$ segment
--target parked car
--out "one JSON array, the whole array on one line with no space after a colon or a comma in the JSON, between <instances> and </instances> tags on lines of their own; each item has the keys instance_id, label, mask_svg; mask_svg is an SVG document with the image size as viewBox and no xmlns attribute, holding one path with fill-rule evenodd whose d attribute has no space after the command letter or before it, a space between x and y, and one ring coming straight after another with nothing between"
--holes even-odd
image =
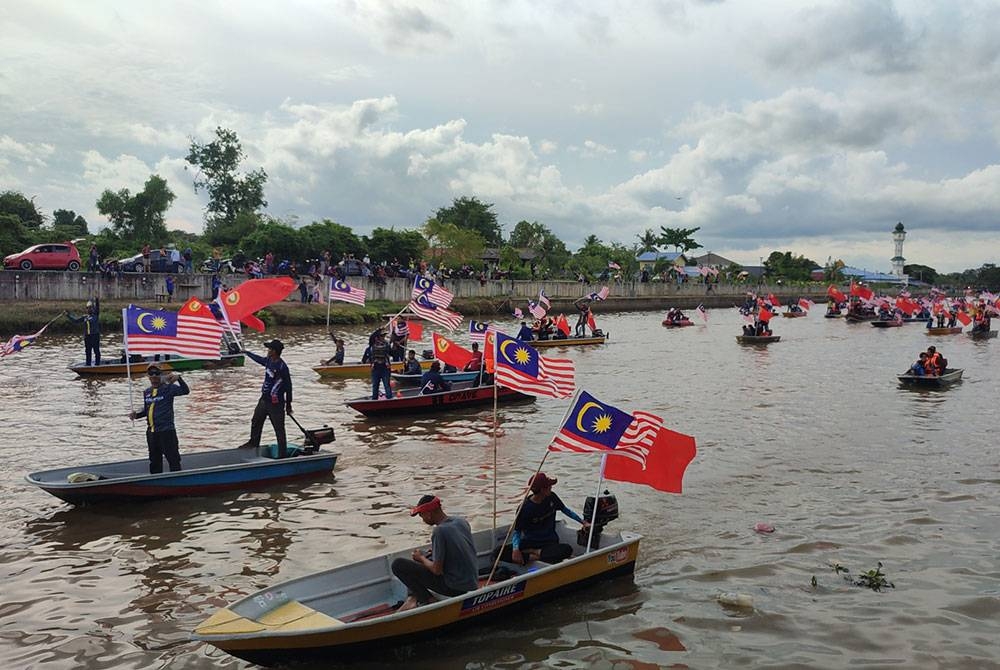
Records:
<instances>
[{"instance_id":1,"label":"parked car","mask_svg":"<svg viewBox=\"0 0 1000 670\"><path fill-rule=\"evenodd\" d=\"M141 253L118 260L119 266L122 272L138 272L140 273L145 271L142 254Z\"/></svg>"},{"instance_id":2,"label":"parked car","mask_svg":"<svg viewBox=\"0 0 1000 670\"><path fill-rule=\"evenodd\" d=\"M71 242L63 243L50 243L34 245L19 253L9 255L4 258L4 269L36 270L61 270L78 271L81 266L80 254L75 245Z\"/></svg>"}]
</instances>

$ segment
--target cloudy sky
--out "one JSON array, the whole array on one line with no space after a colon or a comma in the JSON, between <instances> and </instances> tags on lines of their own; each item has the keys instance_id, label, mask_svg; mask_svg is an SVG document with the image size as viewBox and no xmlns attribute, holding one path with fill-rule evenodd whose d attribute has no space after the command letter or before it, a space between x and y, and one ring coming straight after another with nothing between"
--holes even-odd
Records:
<instances>
[{"instance_id":1,"label":"cloudy sky","mask_svg":"<svg viewBox=\"0 0 1000 670\"><path fill-rule=\"evenodd\" d=\"M575 250L587 234L631 245L645 228L701 228L695 237L707 249L748 265L774 250L791 251L822 263L830 256L858 267L888 271L893 250L890 231L901 220L908 231L906 260L949 272L1000 261L1000 39L1000 3L989 1L800 0L613 2L368 1L280 2L0 1L0 190L14 189L34 198L41 210L72 209L103 226L94 204L104 188L139 190L152 172L166 178L178 198L168 213L169 227L200 231L205 197L194 192L184 156L192 139L207 143L218 125L236 130L248 154L247 168L264 167L269 214L306 223L326 217L365 233L377 226L414 227L459 196L473 196L490 203L507 231L521 219L545 223Z\"/></svg>"}]
</instances>

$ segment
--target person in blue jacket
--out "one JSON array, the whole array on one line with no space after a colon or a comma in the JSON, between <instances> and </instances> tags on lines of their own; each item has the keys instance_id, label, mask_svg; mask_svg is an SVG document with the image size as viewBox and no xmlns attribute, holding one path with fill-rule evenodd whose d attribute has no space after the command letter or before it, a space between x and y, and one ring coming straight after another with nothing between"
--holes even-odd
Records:
<instances>
[{"instance_id":1,"label":"person in blue jacket","mask_svg":"<svg viewBox=\"0 0 1000 670\"><path fill-rule=\"evenodd\" d=\"M265 419L269 419L274 430L278 447L278 458L285 458L287 454L287 441L285 427L285 413L293 417L292 404L292 383L288 366L282 359L283 343L276 339L266 343L267 356L260 356L244 349L244 353L252 360L265 367L265 374L260 396L252 418L250 439L240 447L257 449L260 445L261 436Z\"/></svg>"},{"instance_id":2,"label":"person in blue jacket","mask_svg":"<svg viewBox=\"0 0 1000 670\"><path fill-rule=\"evenodd\" d=\"M527 342L534 339L533 330L527 325L525 321L522 321L520 329L517 334L516 339Z\"/></svg>"},{"instance_id":3,"label":"person in blue jacket","mask_svg":"<svg viewBox=\"0 0 1000 670\"><path fill-rule=\"evenodd\" d=\"M100 308L99 298L95 298L91 301L88 301L85 315L77 317L67 312L67 319L74 323L84 323L84 337L86 365L91 367L92 361L96 365L101 365L99 312Z\"/></svg>"},{"instance_id":4,"label":"person in blue jacket","mask_svg":"<svg viewBox=\"0 0 1000 670\"><path fill-rule=\"evenodd\" d=\"M144 408L130 414L130 418L134 420L146 417L146 436L149 459L149 473L154 474L163 473L163 460L165 456L171 472L181 470L181 460L179 452L179 444L174 421L173 401L175 397L190 394L189 388L183 379L176 373L167 373L165 376L157 365L150 365L147 369L150 385L143 393Z\"/></svg>"}]
</instances>

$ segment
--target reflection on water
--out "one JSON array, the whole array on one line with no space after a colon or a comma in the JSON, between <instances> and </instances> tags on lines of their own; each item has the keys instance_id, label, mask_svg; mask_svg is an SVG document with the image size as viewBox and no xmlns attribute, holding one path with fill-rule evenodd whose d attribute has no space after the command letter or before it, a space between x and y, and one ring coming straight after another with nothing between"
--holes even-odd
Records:
<instances>
[{"instance_id":1,"label":"reflection on water","mask_svg":"<svg viewBox=\"0 0 1000 670\"><path fill-rule=\"evenodd\" d=\"M613 335L609 346L548 352L575 360L579 383L604 401L661 414L669 427L698 437L699 454L688 470L683 497L624 484L604 484L619 497L622 515L614 525L643 534L636 577L590 586L483 631L471 631L393 651L388 659L412 667L723 667L885 665L962 668L998 667L995 638L1000 523L994 413L1000 375L996 342L943 337L936 344L955 366L966 368L964 382L943 390L900 390L895 377L927 343L919 326L882 331L813 316L774 324L782 341L760 348L735 343L742 322L735 310L720 310L694 328L665 330L659 313L599 315ZM449 512L466 516L477 530L492 524L494 479L499 478L499 520L508 520L570 401L501 406L496 439L489 406L443 416L366 420L343 403L371 392L368 380L321 380L310 368L333 351L321 327L279 332L293 374L296 416L307 427L336 427L337 476L254 491L156 503L76 509L24 484L23 474L50 468L145 457L143 427L126 419L130 397L138 402L145 379L80 380L64 367L81 353L79 338L46 338L38 347L3 361L5 383L0 386L0 481L7 499L0 526L1 660L7 667L248 667L243 663L187 639L190 630L218 607L275 582L426 541L429 530L405 511L425 491L441 494ZM264 369L250 361L244 368L186 373L193 393L175 403L182 451L229 447L245 441ZM553 453L544 464L564 502L579 512L596 485L597 458ZM880 562L896 588L880 594L854 586L832 571L831 562L861 572ZM718 604L722 591L751 596L754 608L736 611ZM349 359L359 357L368 328L346 329ZM263 337L250 333L250 349L262 352ZM771 535L753 532L759 521L776 527ZM112 333L103 342L109 351L118 346ZM385 658L360 667L386 667Z\"/></svg>"}]
</instances>

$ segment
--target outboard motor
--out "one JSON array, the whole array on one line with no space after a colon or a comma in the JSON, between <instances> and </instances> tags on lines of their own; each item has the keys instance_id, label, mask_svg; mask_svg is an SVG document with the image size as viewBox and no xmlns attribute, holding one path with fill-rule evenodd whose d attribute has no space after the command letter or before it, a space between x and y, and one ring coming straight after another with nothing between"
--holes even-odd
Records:
<instances>
[{"instance_id":1,"label":"outboard motor","mask_svg":"<svg viewBox=\"0 0 1000 670\"><path fill-rule=\"evenodd\" d=\"M595 519L594 514L595 497L587 496L584 506L583 519L589 522L593 519L593 536L590 547L592 549L599 547L601 533L605 525L619 517L619 509L616 497L607 490L597 499L597 511ZM590 530L581 528L577 534L577 542L579 546L586 546Z\"/></svg>"},{"instance_id":2,"label":"outboard motor","mask_svg":"<svg viewBox=\"0 0 1000 670\"><path fill-rule=\"evenodd\" d=\"M424 360L434 360L434 350L430 349L423 350L421 355Z\"/></svg>"}]
</instances>

